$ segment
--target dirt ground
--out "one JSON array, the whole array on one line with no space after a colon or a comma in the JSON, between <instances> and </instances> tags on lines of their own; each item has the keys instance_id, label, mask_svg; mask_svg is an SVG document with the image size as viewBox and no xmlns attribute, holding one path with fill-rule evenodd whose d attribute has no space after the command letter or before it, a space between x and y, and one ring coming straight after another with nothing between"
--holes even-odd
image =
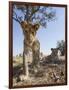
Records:
<instances>
[{"instance_id":1,"label":"dirt ground","mask_svg":"<svg viewBox=\"0 0 69 90\"><path fill-rule=\"evenodd\" d=\"M13 62L13 86L25 86L29 85L27 86L32 85L40 85L45 84L43 85L48 84L46 85L53 84L64 84L66 81L65 77L66 78L65 74L66 76L65 71L66 73L65 68L66 70L65 66L66 68L65 63L65 58L64 57L60 57L60 59L58 60L53 61L49 62L45 61L41 60L43 61L40 61L40 68L39 68L37 73L33 73L31 67L29 67L29 71L30 75L29 73L29 78L25 80L20 80L20 77L23 76L22 71L23 73L22 62L22 61L19 61L19 57L18 60L15 62ZM20 59L21 60L21 57Z\"/></svg>"}]
</instances>

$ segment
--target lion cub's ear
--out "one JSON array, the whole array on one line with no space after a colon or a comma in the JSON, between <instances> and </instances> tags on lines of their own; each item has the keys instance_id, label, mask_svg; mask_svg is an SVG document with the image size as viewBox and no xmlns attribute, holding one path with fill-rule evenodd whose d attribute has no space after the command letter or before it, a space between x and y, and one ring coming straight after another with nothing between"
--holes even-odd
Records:
<instances>
[{"instance_id":1,"label":"lion cub's ear","mask_svg":"<svg viewBox=\"0 0 69 90\"><path fill-rule=\"evenodd\" d=\"M21 23L21 27L24 28L27 26L27 22L26 21L22 21Z\"/></svg>"},{"instance_id":2,"label":"lion cub's ear","mask_svg":"<svg viewBox=\"0 0 69 90\"><path fill-rule=\"evenodd\" d=\"M34 28L36 32L39 28L39 24L35 24L34 27Z\"/></svg>"}]
</instances>

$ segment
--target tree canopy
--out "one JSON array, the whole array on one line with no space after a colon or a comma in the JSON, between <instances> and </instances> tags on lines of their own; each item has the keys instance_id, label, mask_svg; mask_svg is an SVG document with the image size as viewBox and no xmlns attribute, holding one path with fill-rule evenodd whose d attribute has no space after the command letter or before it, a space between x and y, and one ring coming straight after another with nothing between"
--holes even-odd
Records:
<instances>
[{"instance_id":1,"label":"tree canopy","mask_svg":"<svg viewBox=\"0 0 69 90\"><path fill-rule=\"evenodd\" d=\"M24 5L14 5L13 8L13 19L20 23L23 21L26 21L32 23L32 24L39 23L39 25L43 26L44 27L48 26L47 25L47 21L48 22L55 19L56 13L56 12L52 7L46 6L37 6L26 4L22 4Z\"/></svg>"},{"instance_id":2,"label":"tree canopy","mask_svg":"<svg viewBox=\"0 0 69 90\"><path fill-rule=\"evenodd\" d=\"M57 41L57 49L58 47L61 52L61 55L64 55L65 53L65 41L63 40L59 41Z\"/></svg>"}]
</instances>

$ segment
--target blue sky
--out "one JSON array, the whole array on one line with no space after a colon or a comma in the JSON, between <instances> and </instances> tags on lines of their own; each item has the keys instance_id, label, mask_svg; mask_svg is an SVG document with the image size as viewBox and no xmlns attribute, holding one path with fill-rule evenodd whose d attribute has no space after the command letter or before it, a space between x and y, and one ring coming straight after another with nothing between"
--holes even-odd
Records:
<instances>
[{"instance_id":1,"label":"blue sky","mask_svg":"<svg viewBox=\"0 0 69 90\"><path fill-rule=\"evenodd\" d=\"M65 8L53 7L56 11L56 20L54 21L50 21L52 22L47 23L47 27L45 28L42 27L40 28L39 29L36 36L40 42L40 51L44 53L45 54L50 54L51 52L50 48L51 50L51 48L55 48L58 40L65 40ZM13 21L13 56L17 56L16 55L23 52L23 42L24 36L22 32L22 29L18 22L17 23L14 19Z\"/></svg>"}]
</instances>

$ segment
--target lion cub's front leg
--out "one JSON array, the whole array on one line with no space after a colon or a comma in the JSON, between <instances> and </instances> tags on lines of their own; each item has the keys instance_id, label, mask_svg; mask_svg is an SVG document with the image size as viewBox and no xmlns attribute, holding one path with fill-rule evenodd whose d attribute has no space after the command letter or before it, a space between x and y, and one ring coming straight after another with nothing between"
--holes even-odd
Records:
<instances>
[{"instance_id":1,"label":"lion cub's front leg","mask_svg":"<svg viewBox=\"0 0 69 90\"><path fill-rule=\"evenodd\" d=\"M38 40L34 41L34 42L32 46L33 57L33 61L32 64L35 72L37 72L40 65L39 64L39 60L40 48L40 44Z\"/></svg>"}]
</instances>

